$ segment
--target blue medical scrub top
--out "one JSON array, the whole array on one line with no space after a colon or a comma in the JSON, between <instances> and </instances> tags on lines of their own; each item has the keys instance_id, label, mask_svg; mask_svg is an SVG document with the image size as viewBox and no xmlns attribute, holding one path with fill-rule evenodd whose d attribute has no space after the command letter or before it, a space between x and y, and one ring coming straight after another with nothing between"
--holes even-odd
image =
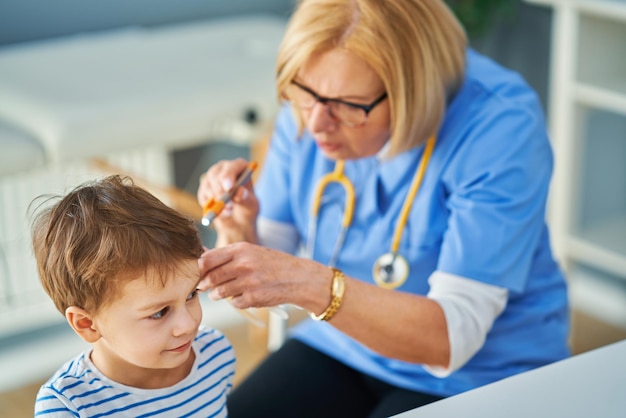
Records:
<instances>
[{"instance_id":1,"label":"blue medical scrub top","mask_svg":"<svg viewBox=\"0 0 626 418\"><path fill-rule=\"evenodd\" d=\"M569 329L567 292L564 278L552 256L545 219L545 206L552 169L552 155L541 107L536 95L517 74L470 50L467 55L467 74L462 88L450 103L437 139L437 143L421 187L412 207L402 238L399 251L410 263L410 277L397 291L425 295L429 290L428 279L435 269L508 289L509 297L505 310L495 321L482 348L461 368L446 378L433 377L420 365L383 357L324 322L305 321L292 330L292 336L356 369L396 386L442 396L450 396L567 357L569 353L567 338ZM375 157L346 161L345 173L354 184L357 199L354 216L336 266L350 276L373 284L372 266L380 255L390 250L393 231L424 149L421 145L383 162ZM323 156L307 131L298 139L298 125L286 105L279 114L262 174L256 187L262 217L294 225L303 243L307 240L313 192L320 177L333 169L334 163ZM319 216L314 259L327 264L339 234L344 204L344 192L340 185L332 185L325 190ZM378 312L390 322L395 319L387 312ZM421 333L418 327L406 331Z\"/></svg>"}]
</instances>

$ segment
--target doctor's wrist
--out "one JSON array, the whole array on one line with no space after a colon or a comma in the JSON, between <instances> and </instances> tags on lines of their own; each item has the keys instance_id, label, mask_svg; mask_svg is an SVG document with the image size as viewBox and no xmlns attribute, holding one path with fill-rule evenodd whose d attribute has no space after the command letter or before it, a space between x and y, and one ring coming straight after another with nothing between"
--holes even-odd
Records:
<instances>
[{"instance_id":1,"label":"doctor's wrist","mask_svg":"<svg viewBox=\"0 0 626 418\"><path fill-rule=\"evenodd\" d=\"M308 313L314 320L321 321L329 321L337 312L342 305L345 292L345 276L341 270L331 267L332 274L331 287L331 299L329 304L325 310L319 315L312 312Z\"/></svg>"}]
</instances>

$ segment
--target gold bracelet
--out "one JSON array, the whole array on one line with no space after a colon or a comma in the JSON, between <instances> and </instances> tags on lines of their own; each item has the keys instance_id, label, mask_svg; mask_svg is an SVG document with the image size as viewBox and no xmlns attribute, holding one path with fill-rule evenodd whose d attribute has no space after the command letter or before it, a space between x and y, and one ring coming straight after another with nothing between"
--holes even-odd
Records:
<instances>
[{"instance_id":1,"label":"gold bracelet","mask_svg":"<svg viewBox=\"0 0 626 418\"><path fill-rule=\"evenodd\" d=\"M319 315L315 315L314 313L310 313L311 318L318 321L329 321L336 313L339 309L342 303L345 290L345 278L343 272L338 269L331 267L333 274L331 289L331 294L332 298L330 303L324 312Z\"/></svg>"}]
</instances>

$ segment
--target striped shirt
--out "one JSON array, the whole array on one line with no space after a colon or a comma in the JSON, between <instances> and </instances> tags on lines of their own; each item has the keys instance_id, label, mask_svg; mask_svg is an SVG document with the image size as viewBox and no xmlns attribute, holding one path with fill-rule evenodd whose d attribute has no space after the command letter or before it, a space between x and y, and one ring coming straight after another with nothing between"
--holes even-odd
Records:
<instances>
[{"instance_id":1,"label":"striped shirt","mask_svg":"<svg viewBox=\"0 0 626 418\"><path fill-rule=\"evenodd\" d=\"M123 385L111 380L102 374L89 359L90 349L63 365L39 390L35 405L35 417L88 417L92 418L109 416L140 417L224 417L228 415L226 407L226 398L232 387L235 370L235 357L233 347L223 334L216 330L201 327L192 345L196 355L192 370L186 378L171 387L156 389L141 389Z\"/></svg>"}]
</instances>

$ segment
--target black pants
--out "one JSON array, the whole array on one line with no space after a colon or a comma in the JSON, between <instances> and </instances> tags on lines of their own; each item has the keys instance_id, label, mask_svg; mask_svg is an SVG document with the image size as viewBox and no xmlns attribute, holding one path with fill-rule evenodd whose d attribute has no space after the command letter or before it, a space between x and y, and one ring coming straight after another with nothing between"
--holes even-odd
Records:
<instances>
[{"instance_id":1,"label":"black pants","mask_svg":"<svg viewBox=\"0 0 626 418\"><path fill-rule=\"evenodd\" d=\"M227 403L230 418L270 418L339 417L344 418L373 417L387 417L442 399L440 397L398 388L358 372L296 340L288 340L279 350L271 355L243 382L230 393Z\"/></svg>"}]
</instances>

